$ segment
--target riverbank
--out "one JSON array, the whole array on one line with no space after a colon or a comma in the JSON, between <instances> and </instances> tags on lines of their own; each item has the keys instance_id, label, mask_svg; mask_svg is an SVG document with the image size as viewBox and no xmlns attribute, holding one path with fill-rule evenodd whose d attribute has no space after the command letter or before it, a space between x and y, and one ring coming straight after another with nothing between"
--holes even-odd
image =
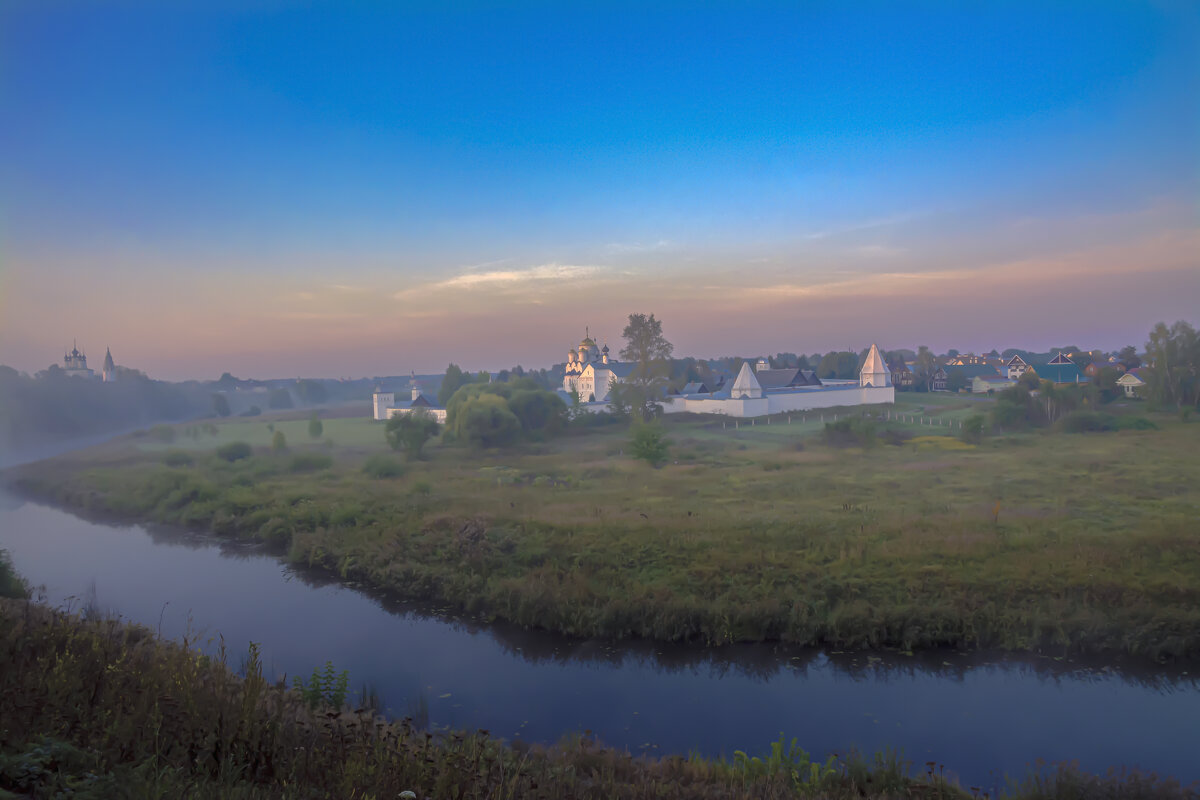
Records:
<instances>
[{"instance_id":1,"label":"riverbank","mask_svg":"<svg viewBox=\"0 0 1200 800\"><path fill-rule=\"evenodd\" d=\"M837 757L815 761L784 740L758 758L736 757L731 761L676 757L636 758L578 735L549 748L505 744L485 731L430 733L414 729L410 720L388 722L363 709L310 708L301 694L266 681L256 650L207 658L180 644L159 641L149 630L97 617L89 619L23 601L0 601L0 790L40 796L71 786L79 796L266 797L394 797L411 790L419 797L685 797L740 798L913 796L955 798L971 796L970 790L950 785L924 767L913 768L894 755ZM1099 779L1063 767L1049 777L1030 777L1010 789L1009 797L1072 797L1101 792L1104 796L1195 797L1175 784L1135 774ZM225 661L243 658L242 675L234 675Z\"/></svg>"},{"instance_id":2,"label":"riverbank","mask_svg":"<svg viewBox=\"0 0 1200 800\"><path fill-rule=\"evenodd\" d=\"M481 453L434 446L429 461L406 465L386 453L381 427L365 420L329 420L325 431L336 443L296 447L283 455L259 446L249 458L225 462L204 439L163 444L140 437L7 472L10 483L25 495L85 512L213 530L220 535L269 542L295 563L312 564L404 597L453 606L474 614L575 636L709 642L773 641L855 648L989 647L1126 653L1154 658L1200 657L1200 557L1191 528L1200 499L1199 466L1187 455L1200 447L1200 426L1160 421L1161 429L1087 435L1031 434L988 440L976 447L939 435L863 450L825 447L810 435L817 427L779 424L734 432L707 421L670 423L671 463L656 471L625 456L625 431L607 430L514 451ZM270 439L266 423L232 422L213 441Z\"/></svg>"}]
</instances>

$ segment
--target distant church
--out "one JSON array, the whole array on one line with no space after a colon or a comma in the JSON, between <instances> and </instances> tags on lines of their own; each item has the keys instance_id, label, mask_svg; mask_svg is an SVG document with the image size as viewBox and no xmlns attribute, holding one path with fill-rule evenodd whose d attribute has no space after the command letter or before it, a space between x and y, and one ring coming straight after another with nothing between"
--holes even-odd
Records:
<instances>
[{"instance_id":1,"label":"distant church","mask_svg":"<svg viewBox=\"0 0 1200 800\"><path fill-rule=\"evenodd\" d=\"M613 381L622 382L632 373L635 365L619 362L609 356L610 349L606 344L598 349L596 342L590 337L590 333L585 326L585 336L577 349L569 349L565 368L562 391L576 394L582 403L604 402L608 395L610 386Z\"/></svg>"},{"instance_id":2,"label":"distant church","mask_svg":"<svg viewBox=\"0 0 1200 800\"><path fill-rule=\"evenodd\" d=\"M91 379L95 377L95 371L88 368L86 355L78 349L77 343L73 343L72 349L64 354L62 372L65 377L77 377ZM102 381L108 383L117 381L117 368L113 360L110 348L106 348L106 354L102 369L101 375Z\"/></svg>"}]
</instances>

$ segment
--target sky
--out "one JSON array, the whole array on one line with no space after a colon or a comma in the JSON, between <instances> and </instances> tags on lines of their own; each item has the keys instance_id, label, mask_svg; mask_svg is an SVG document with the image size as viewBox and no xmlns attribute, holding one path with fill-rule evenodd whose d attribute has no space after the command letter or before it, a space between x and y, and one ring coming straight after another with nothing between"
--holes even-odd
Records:
<instances>
[{"instance_id":1,"label":"sky","mask_svg":"<svg viewBox=\"0 0 1200 800\"><path fill-rule=\"evenodd\" d=\"M937 351L1141 345L1156 321L1200 320L1200 9L1195 2L484 3L77 2L8 0L0 5L0 362L31 373L59 360L74 339L97 365L109 346L117 362L165 379L239 377L354 377L442 371L449 361L471 370L551 366L589 330L616 350L629 313L655 313L678 354L701 357L929 345Z\"/></svg>"}]
</instances>

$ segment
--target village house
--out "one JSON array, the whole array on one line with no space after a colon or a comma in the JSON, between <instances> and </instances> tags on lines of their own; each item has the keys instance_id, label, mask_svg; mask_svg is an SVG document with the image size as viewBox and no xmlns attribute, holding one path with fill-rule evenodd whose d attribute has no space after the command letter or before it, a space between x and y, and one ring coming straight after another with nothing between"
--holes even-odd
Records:
<instances>
[{"instance_id":1,"label":"village house","mask_svg":"<svg viewBox=\"0 0 1200 800\"><path fill-rule=\"evenodd\" d=\"M1019 354L1015 354L1006 362L1005 367L1008 377L1012 380L1018 380L1030 366Z\"/></svg>"},{"instance_id":2,"label":"village house","mask_svg":"<svg viewBox=\"0 0 1200 800\"><path fill-rule=\"evenodd\" d=\"M1145 380L1140 376L1140 368L1135 368L1127 371L1116 380L1116 384L1123 390L1125 396L1129 398L1137 398L1143 396L1142 392L1146 384Z\"/></svg>"},{"instance_id":3,"label":"village house","mask_svg":"<svg viewBox=\"0 0 1200 800\"><path fill-rule=\"evenodd\" d=\"M1047 364L1030 365L1029 370L1033 371L1040 379L1047 380L1056 385L1076 384L1088 382L1088 378L1084 375L1077 365L1072 362L1067 354L1060 352Z\"/></svg>"},{"instance_id":4,"label":"village house","mask_svg":"<svg viewBox=\"0 0 1200 800\"><path fill-rule=\"evenodd\" d=\"M977 375L973 377L971 387L971 393L987 393L1002 390L1016 384L1016 381L1004 375L998 373L990 375Z\"/></svg>"}]
</instances>

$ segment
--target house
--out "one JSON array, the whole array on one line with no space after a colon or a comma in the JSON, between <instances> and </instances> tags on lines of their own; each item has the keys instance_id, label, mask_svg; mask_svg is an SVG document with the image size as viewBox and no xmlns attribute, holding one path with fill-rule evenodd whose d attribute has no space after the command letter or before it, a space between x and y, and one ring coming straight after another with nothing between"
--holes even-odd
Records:
<instances>
[{"instance_id":1,"label":"house","mask_svg":"<svg viewBox=\"0 0 1200 800\"><path fill-rule=\"evenodd\" d=\"M930 386L932 391L946 391L948 383L948 375L946 367L940 367L931 375Z\"/></svg>"},{"instance_id":2,"label":"house","mask_svg":"<svg viewBox=\"0 0 1200 800\"><path fill-rule=\"evenodd\" d=\"M1057 355L1056 359L1047 364L1030 365L1029 370L1035 373L1040 379L1047 380L1057 385L1088 383L1088 378L1080 371L1079 367L1064 357L1062 361L1058 361Z\"/></svg>"},{"instance_id":3,"label":"house","mask_svg":"<svg viewBox=\"0 0 1200 800\"><path fill-rule=\"evenodd\" d=\"M438 406L422 393L420 384L414 376L410 381L411 389L411 399L397 403L393 392L383 390L382 386L377 386L372 394L373 416L374 420L386 420L398 415L410 413L417 410L423 410L429 414L440 424L445 423L447 413L446 409Z\"/></svg>"},{"instance_id":4,"label":"house","mask_svg":"<svg viewBox=\"0 0 1200 800\"><path fill-rule=\"evenodd\" d=\"M1121 387L1126 397L1131 398L1137 398L1143 396L1142 392L1147 383L1140 375L1141 368L1134 368L1126 372L1116 380L1116 384Z\"/></svg>"},{"instance_id":5,"label":"house","mask_svg":"<svg viewBox=\"0 0 1200 800\"><path fill-rule=\"evenodd\" d=\"M706 383L698 381L694 381L686 384L679 392L680 395L688 395L711 394L712 390L708 387Z\"/></svg>"},{"instance_id":6,"label":"house","mask_svg":"<svg viewBox=\"0 0 1200 800\"><path fill-rule=\"evenodd\" d=\"M1014 354L1004 365L1008 376L1012 380L1017 380L1029 369L1029 365L1019 354Z\"/></svg>"},{"instance_id":7,"label":"house","mask_svg":"<svg viewBox=\"0 0 1200 800\"><path fill-rule=\"evenodd\" d=\"M971 385L971 393L987 393L1002 390L1011 386L1015 385L1016 381L1007 376L998 373L991 375L978 375L973 377Z\"/></svg>"},{"instance_id":8,"label":"house","mask_svg":"<svg viewBox=\"0 0 1200 800\"><path fill-rule=\"evenodd\" d=\"M959 388L972 389L974 377L989 377L1001 375L995 368L984 364L960 365L948 365L943 368L946 376L943 386L939 391L955 391Z\"/></svg>"},{"instance_id":9,"label":"house","mask_svg":"<svg viewBox=\"0 0 1200 800\"><path fill-rule=\"evenodd\" d=\"M902 360L898 359L890 365L893 385L900 388L908 388L913 385L915 378L911 368Z\"/></svg>"}]
</instances>

